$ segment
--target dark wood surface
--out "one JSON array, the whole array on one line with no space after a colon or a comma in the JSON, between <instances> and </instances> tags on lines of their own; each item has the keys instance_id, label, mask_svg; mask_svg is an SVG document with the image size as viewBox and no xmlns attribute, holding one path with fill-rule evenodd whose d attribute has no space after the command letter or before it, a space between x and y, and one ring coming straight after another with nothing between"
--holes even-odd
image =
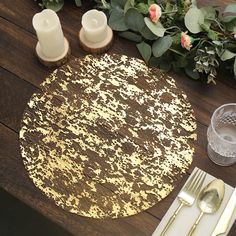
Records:
<instances>
[{"instance_id":1,"label":"dark wood surface","mask_svg":"<svg viewBox=\"0 0 236 236\"><path fill-rule=\"evenodd\" d=\"M33 15L40 10L36 2L32 0L25 1L17 0L13 1L1 0L0 5L0 187L64 228L69 232L75 235L147 235L151 235L184 183L188 175L180 182L178 186L168 197L152 208L135 216L113 220L96 220L75 215L62 210L46 197L41 191L37 189L29 178L23 164L19 148L18 134L20 126L20 121L27 102L33 93L39 89L39 85L51 71L42 66L38 61L34 53L35 47L37 40L31 23ZM199 167L218 178L222 179L228 184L236 187L236 165L228 167L220 167L211 162L207 157L206 148L207 143L206 132L212 112L219 106L225 103L236 102L236 81L229 76L221 75L216 85L208 85L204 82L194 81L189 79L182 75L171 74L175 77L178 84L185 92L188 96L196 115L198 128L197 127L198 138L195 144L196 148L194 160L188 173L189 175L195 166ZM72 0L66 2L65 6L59 15L65 35L70 42L72 53L72 57L80 57L87 54L79 48L77 35L80 28L81 16L91 6L89 1L84 1L85 5L81 8L76 8ZM115 36L113 46L109 52L123 54L130 56L140 57L134 44L128 41ZM236 230L235 225L230 236L235 235Z\"/></svg>"}]
</instances>

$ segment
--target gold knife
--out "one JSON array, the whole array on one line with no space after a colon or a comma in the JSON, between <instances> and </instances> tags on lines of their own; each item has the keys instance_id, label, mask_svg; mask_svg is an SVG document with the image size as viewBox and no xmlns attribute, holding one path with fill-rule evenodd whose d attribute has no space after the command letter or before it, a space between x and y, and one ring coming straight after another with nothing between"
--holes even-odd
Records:
<instances>
[{"instance_id":1,"label":"gold knife","mask_svg":"<svg viewBox=\"0 0 236 236\"><path fill-rule=\"evenodd\" d=\"M226 206L226 207L223 212L211 236L217 236L226 232L232 217L235 209L236 207L236 188L235 188Z\"/></svg>"}]
</instances>

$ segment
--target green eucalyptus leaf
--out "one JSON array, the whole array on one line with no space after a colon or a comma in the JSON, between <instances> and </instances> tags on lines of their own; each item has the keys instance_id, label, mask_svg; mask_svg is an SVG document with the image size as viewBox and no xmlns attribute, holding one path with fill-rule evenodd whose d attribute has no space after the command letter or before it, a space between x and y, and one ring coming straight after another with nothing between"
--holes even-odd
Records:
<instances>
[{"instance_id":1,"label":"green eucalyptus leaf","mask_svg":"<svg viewBox=\"0 0 236 236\"><path fill-rule=\"evenodd\" d=\"M221 56L224 50L220 47L216 47L215 49L216 53L218 56L219 58Z\"/></svg>"},{"instance_id":2,"label":"green eucalyptus leaf","mask_svg":"<svg viewBox=\"0 0 236 236\"><path fill-rule=\"evenodd\" d=\"M102 1L98 0L94 0L97 2L97 6L96 7L103 10L106 10L111 8L111 4L106 1L108 0L100 0Z\"/></svg>"},{"instance_id":3,"label":"green eucalyptus leaf","mask_svg":"<svg viewBox=\"0 0 236 236\"><path fill-rule=\"evenodd\" d=\"M120 36L129 40L136 42L141 42L142 40L142 36L139 35L133 32L127 31L119 33L119 37Z\"/></svg>"},{"instance_id":4,"label":"green eucalyptus leaf","mask_svg":"<svg viewBox=\"0 0 236 236\"><path fill-rule=\"evenodd\" d=\"M236 4L230 4L226 6L224 10L224 13L236 13Z\"/></svg>"},{"instance_id":5,"label":"green eucalyptus leaf","mask_svg":"<svg viewBox=\"0 0 236 236\"><path fill-rule=\"evenodd\" d=\"M236 15L224 15L223 20L225 22L230 22L234 20L235 18L236 20Z\"/></svg>"},{"instance_id":6,"label":"green eucalyptus leaf","mask_svg":"<svg viewBox=\"0 0 236 236\"><path fill-rule=\"evenodd\" d=\"M227 30L230 31L234 31L234 27L236 26L236 17L235 19L229 22L226 22L225 25Z\"/></svg>"},{"instance_id":7,"label":"green eucalyptus leaf","mask_svg":"<svg viewBox=\"0 0 236 236\"><path fill-rule=\"evenodd\" d=\"M181 69L179 66L177 61L171 61L171 64L173 71L178 73L182 70Z\"/></svg>"},{"instance_id":8,"label":"green eucalyptus leaf","mask_svg":"<svg viewBox=\"0 0 236 236\"><path fill-rule=\"evenodd\" d=\"M202 29L203 30L207 32L211 29L210 28L209 25L208 25L204 23L202 24L200 24L200 26Z\"/></svg>"},{"instance_id":9,"label":"green eucalyptus leaf","mask_svg":"<svg viewBox=\"0 0 236 236\"><path fill-rule=\"evenodd\" d=\"M193 71L195 70L191 67L189 66L184 68L186 74L191 78L195 80L198 80L200 77L199 73L197 71Z\"/></svg>"},{"instance_id":10,"label":"green eucalyptus leaf","mask_svg":"<svg viewBox=\"0 0 236 236\"><path fill-rule=\"evenodd\" d=\"M212 41L215 45L220 46L222 46L224 44L220 41L216 41L214 40Z\"/></svg>"},{"instance_id":11,"label":"green eucalyptus leaf","mask_svg":"<svg viewBox=\"0 0 236 236\"><path fill-rule=\"evenodd\" d=\"M234 64L234 75L236 79L236 59L235 57Z\"/></svg>"},{"instance_id":12,"label":"green eucalyptus leaf","mask_svg":"<svg viewBox=\"0 0 236 236\"><path fill-rule=\"evenodd\" d=\"M75 2L76 6L80 7L82 5L81 0L75 0Z\"/></svg>"},{"instance_id":13,"label":"green eucalyptus leaf","mask_svg":"<svg viewBox=\"0 0 236 236\"><path fill-rule=\"evenodd\" d=\"M170 35L169 35L162 37L155 41L152 47L152 51L154 56L156 57L160 57L171 47L172 43L172 39Z\"/></svg>"},{"instance_id":14,"label":"green eucalyptus leaf","mask_svg":"<svg viewBox=\"0 0 236 236\"><path fill-rule=\"evenodd\" d=\"M225 49L221 55L220 54L220 59L223 61L229 60L235 57L236 55L236 53L234 53L226 49L226 51Z\"/></svg>"},{"instance_id":15,"label":"green eucalyptus leaf","mask_svg":"<svg viewBox=\"0 0 236 236\"><path fill-rule=\"evenodd\" d=\"M112 0L110 1L111 3L112 8L119 8L124 9L125 3L126 5L126 0Z\"/></svg>"},{"instance_id":16,"label":"green eucalyptus leaf","mask_svg":"<svg viewBox=\"0 0 236 236\"><path fill-rule=\"evenodd\" d=\"M150 5L156 2L153 0L148 0L148 5Z\"/></svg>"},{"instance_id":17,"label":"green eucalyptus leaf","mask_svg":"<svg viewBox=\"0 0 236 236\"><path fill-rule=\"evenodd\" d=\"M108 23L111 28L116 31L124 31L128 30L128 28L125 23L125 20L124 13L116 10L114 8L111 12L110 17Z\"/></svg>"},{"instance_id":18,"label":"green eucalyptus leaf","mask_svg":"<svg viewBox=\"0 0 236 236\"><path fill-rule=\"evenodd\" d=\"M133 0L127 0L125 5L124 8L124 12L126 13L129 9L134 7L135 3L135 1Z\"/></svg>"},{"instance_id":19,"label":"green eucalyptus leaf","mask_svg":"<svg viewBox=\"0 0 236 236\"><path fill-rule=\"evenodd\" d=\"M165 60L161 60L159 64L159 68L164 71L167 72L171 69L171 63L169 61Z\"/></svg>"},{"instance_id":20,"label":"green eucalyptus leaf","mask_svg":"<svg viewBox=\"0 0 236 236\"><path fill-rule=\"evenodd\" d=\"M178 33L172 36L172 38L173 44L178 45L180 45L181 41L181 35L182 34Z\"/></svg>"},{"instance_id":21,"label":"green eucalyptus leaf","mask_svg":"<svg viewBox=\"0 0 236 236\"><path fill-rule=\"evenodd\" d=\"M204 23L207 27L211 28L210 27L213 21L212 20L204 19Z\"/></svg>"},{"instance_id":22,"label":"green eucalyptus leaf","mask_svg":"<svg viewBox=\"0 0 236 236\"><path fill-rule=\"evenodd\" d=\"M217 41L219 38L217 32L213 30L211 30L209 26L204 22L203 24L200 24L201 27L203 31L207 32L207 34L208 38L212 40L213 41Z\"/></svg>"},{"instance_id":23,"label":"green eucalyptus leaf","mask_svg":"<svg viewBox=\"0 0 236 236\"><path fill-rule=\"evenodd\" d=\"M209 30L207 35L209 39L214 40L212 41L217 41L219 39L218 35L215 31L211 30Z\"/></svg>"},{"instance_id":24,"label":"green eucalyptus leaf","mask_svg":"<svg viewBox=\"0 0 236 236\"><path fill-rule=\"evenodd\" d=\"M151 21L148 17L145 17L144 20L146 25L150 30L152 33L159 37L163 37L166 30L162 25L160 22L157 22L156 24Z\"/></svg>"},{"instance_id":25,"label":"green eucalyptus leaf","mask_svg":"<svg viewBox=\"0 0 236 236\"><path fill-rule=\"evenodd\" d=\"M148 5L144 3L139 3L136 5L136 9L139 10L137 11L143 14L147 14L148 12L149 5Z\"/></svg>"},{"instance_id":26,"label":"green eucalyptus leaf","mask_svg":"<svg viewBox=\"0 0 236 236\"><path fill-rule=\"evenodd\" d=\"M50 1L46 0L42 0L43 5L48 9L50 9L56 12L57 12L62 9L62 8L64 4L64 0L59 0L55 1L57 0Z\"/></svg>"},{"instance_id":27,"label":"green eucalyptus leaf","mask_svg":"<svg viewBox=\"0 0 236 236\"><path fill-rule=\"evenodd\" d=\"M223 21L225 22L229 22L235 19L236 17L236 4L230 4L226 6L224 11L223 14Z\"/></svg>"},{"instance_id":28,"label":"green eucalyptus leaf","mask_svg":"<svg viewBox=\"0 0 236 236\"><path fill-rule=\"evenodd\" d=\"M204 15L201 10L200 11L197 7L193 7L189 9L184 18L185 25L190 32L194 34L196 34L202 31L202 29L200 25L204 23Z\"/></svg>"},{"instance_id":29,"label":"green eucalyptus leaf","mask_svg":"<svg viewBox=\"0 0 236 236\"><path fill-rule=\"evenodd\" d=\"M131 8L126 12L125 17L125 23L128 28L134 31L139 32L141 31L145 24L144 21L142 14L137 11L136 9L132 8Z\"/></svg>"},{"instance_id":30,"label":"green eucalyptus leaf","mask_svg":"<svg viewBox=\"0 0 236 236\"><path fill-rule=\"evenodd\" d=\"M206 7L204 7L199 9L203 14L204 16L205 21L206 19L209 20L214 21L216 18L216 9L210 6Z\"/></svg>"},{"instance_id":31,"label":"green eucalyptus leaf","mask_svg":"<svg viewBox=\"0 0 236 236\"><path fill-rule=\"evenodd\" d=\"M188 62L189 61L185 58L187 57L177 56L176 59L175 65L179 68L185 68L187 66Z\"/></svg>"},{"instance_id":32,"label":"green eucalyptus leaf","mask_svg":"<svg viewBox=\"0 0 236 236\"><path fill-rule=\"evenodd\" d=\"M150 31L150 30L146 25L146 23L143 28L140 32L143 37L148 40L156 40L158 37Z\"/></svg>"},{"instance_id":33,"label":"green eucalyptus leaf","mask_svg":"<svg viewBox=\"0 0 236 236\"><path fill-rule=\"evenodd\" d=\"M149 66L152 67L158 67L161 60L161 58L151 57L149 61Z\"/></svg>"},{"instance_id":34,"label":"green eucalyptus leaf","mask_svg":"<svg viewBox=\"0 0 236 236\"><path fill-rule=\"evenodd\" d=\"M197 6L197 0L191 0L191 4L194 6Z\"/></svg>"},{"instance_id":35,"label":"green eucalyptus leaf","mask_svg":"<svg viewBox=\"0 0 236 236\"><path fill-rule=\"evenodd\" d=\"M166 5L164 10L167 14L168 13L171 15L175 13L169 13L172 12L176 9L175 8L173 5L174 4L172 4L168 1L167 0Z\"/></svg>"},{"instance_id":36,"label":"green eucalyptus leaf","mask_svg":"<svg viewBox=\"0 0 236 236\"><path fill-rule=\"evenodd\" d=\"M143 42L140 43L136 45L141 55L146 63L148 64L148 62L150 58L152 53L151 48L151 46L143 41Z\"/></svg>"}]
</instances>

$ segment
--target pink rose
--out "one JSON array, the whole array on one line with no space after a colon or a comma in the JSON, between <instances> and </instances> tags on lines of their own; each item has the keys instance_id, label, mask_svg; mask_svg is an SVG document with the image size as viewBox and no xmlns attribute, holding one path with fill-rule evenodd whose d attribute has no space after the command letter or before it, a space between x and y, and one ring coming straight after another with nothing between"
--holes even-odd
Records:
<instances>
[{"instance_id":1,"label":"pink rose","mask_svg":"<svg viewBox=\"0 0 236 236\"><path fill-rule=\"evenodd\" d=\"M181 46L186 49L189 50L191 49L193 41L195 40L190 36L183 32L181 34Z\"/></svg>"},{"instance_id":2,"label":"pink rose","mask_svg":"<svg viewBox=\"0 0 236 236\"><path fill-rule=\"evenodd\" d=\"M161 10L160 6L156 4L152 4L149 8L148 10L149 16L152 22L157 23L159 19L161 16Z\"/></svg>"}]
</instances>

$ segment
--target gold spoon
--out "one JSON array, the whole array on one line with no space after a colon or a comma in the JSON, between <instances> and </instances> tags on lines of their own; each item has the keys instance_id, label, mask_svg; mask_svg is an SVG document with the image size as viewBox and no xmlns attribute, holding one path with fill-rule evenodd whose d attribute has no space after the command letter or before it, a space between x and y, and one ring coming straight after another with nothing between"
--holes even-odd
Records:
<instances>
[{"instance_id":1,"label":"gold spoon","mask_svg":"<svg viewBox=\"0 0 236 236\"><path fill-rule=\"evenodd\" d=\"M211 182L205 187L204 187L199 196L197 203L198 203L198 207L200 208L201 212L193 225L190 230L188 234L188 236L191 236L195 230L202 217L204 213L210 214L216 212L219 208L223 199L225 190L224 182L223 181L219 179L216 179Z\"/></svg>"}]
</instances>

